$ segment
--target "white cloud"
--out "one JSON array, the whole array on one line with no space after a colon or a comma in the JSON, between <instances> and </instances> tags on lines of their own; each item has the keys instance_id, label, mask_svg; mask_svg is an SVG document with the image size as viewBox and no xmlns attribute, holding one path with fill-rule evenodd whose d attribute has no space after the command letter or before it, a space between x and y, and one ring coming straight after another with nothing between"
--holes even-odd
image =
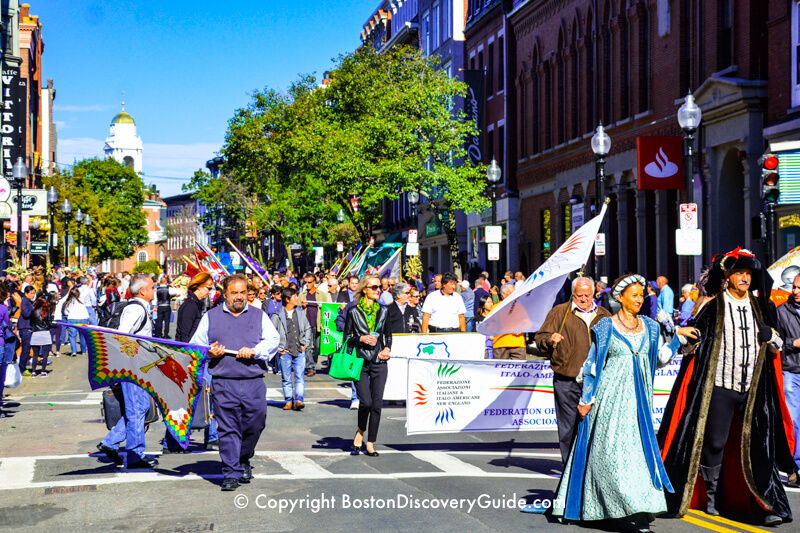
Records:
<instances>
[{"instance_id":1,"label":"white cloud","mask_svg":"<svg viewBox=\"0 0 800 533\"><path fill-rule=\"evenodd\" d=\"M86 106L80 106L60 105L54 104L53 108L54 111L67 112L94 112L107 111L115 107L114 106L108 105L104 105L98 104Z\"/></svg>"},{"instance_id":2,"label":"white cloud","mask_svg":"<svg viewBox=\"0 0 800 533\"><path fill-rule=\"evenodd\" d=\"M205 169L205 163L219 151L221 145L213 143L169 144L143 143L143 160L144 180L146 184L154 183L165 197L181 193L181 184L188 182L193 173L198 169ZM90 138L58 139L58 162L64 164L72 164L83 159L95 157L104 157L104 141Z\"/></svg>"}]
</instances>

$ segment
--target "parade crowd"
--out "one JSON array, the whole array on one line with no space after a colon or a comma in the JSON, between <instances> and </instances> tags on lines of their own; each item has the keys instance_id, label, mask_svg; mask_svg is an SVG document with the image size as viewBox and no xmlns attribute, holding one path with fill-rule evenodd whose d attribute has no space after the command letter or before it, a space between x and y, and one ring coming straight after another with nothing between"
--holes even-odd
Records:
<instances>
[{"instance_id":1,"label":"parade crowd","mask_svg":"<svg viewBox=\"0 0 800 533\"><path fill-rule=\"evenodd\" d=\"M763 265L749 251L738 249L718 256L696 284L681 286L678 298L664 275L652 281L630 272L609 284L578 275L567 281L538 332L501 334L486 338L485 358L525 360L532 356L550 360L563 473L555 498L565 506L546 511L563 521L630 520L644 533L657 515L682 516L692 507L772 526L793 519L783 485L800 486L800 316L800 275L793 279L790 300L777 309L769 299L771 281ZM210 347L206 375L213 416L204 434L204 447L219 450L223 475L222 490L231 491L252 479L250 460L266 423L266 373L280 374L285 411L303 411L305 380L330 366L330 357L321 357L322 302L340 305L335 327L343 333L345 346L364 362L359 380L352 382L351 409L359 411L350 453L375 456L393 335L470 332L525 280L523 272L508 272L496 282L475 267L464 279L429 269L425 277L343 276L320 270L297 277L291 269L265 277L238 273L216 280L207 272L175 280L146 274L81 272L58 268L50 277L33 271L22 279L10 274L0 283L0 324L3 341L0 392L12 365L26 379L48 378L48 367L68 343L67 357L85 357L87 351L76 329L59 324L115 325L120 332L169 339L170 324L175 322L175 340ZM144 419L151 398L140 386L122 382L125 414L97 448L118 466L124 463L118 447L125 441L128 469L156 467L158 460L145 454ZM681 354L681 367L659 428L654 428L651 414L655 372ZM163 453L185 452L167 432L163 441ZM524 511L545 512L535 505Z\"/></svg>"}]
</instances>

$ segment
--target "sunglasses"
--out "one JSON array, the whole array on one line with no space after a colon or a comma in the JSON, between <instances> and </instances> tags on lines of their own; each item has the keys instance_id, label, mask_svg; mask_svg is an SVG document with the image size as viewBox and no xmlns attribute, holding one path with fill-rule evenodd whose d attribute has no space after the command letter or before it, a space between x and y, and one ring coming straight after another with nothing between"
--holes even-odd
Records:
<instances>
[{"instance_id":1,"label":"sunglasses","mask_svg":"<svg viewBox=\"0 0 800 533\"><path fill-rule=\"evenodd\" d=\"M420 298L420 295L412 295L409 297L414 298Z\"/></svg>"},{"instance_id":2,"label":"sunglasses","mask_svg":"<svg viewBox=\"0 0 800 533\"><path fill-rule=\"evenodd\" d=\"M379 285L373 285L371 286L366 286L365 288L375 291L379 290L382 287Z\"/></svg>"}]
</instances>

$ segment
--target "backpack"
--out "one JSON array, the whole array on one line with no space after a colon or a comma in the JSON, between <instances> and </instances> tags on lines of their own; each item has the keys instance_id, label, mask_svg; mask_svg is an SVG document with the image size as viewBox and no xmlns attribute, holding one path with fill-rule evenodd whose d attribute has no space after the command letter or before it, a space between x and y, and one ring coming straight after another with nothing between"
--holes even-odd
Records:
<instances>
[{"instance_id":1,"label":"backpack","mask_svg":"<svg viewBox=\"0 0 800 533\"><path fill-rule=\"evenodd\" d=\"M132 304L135 304L141 307L145 310L145 319L142 323L136 330L132 332L134 334L139 333L145 326L149 317L148 311L143 304L135 300L130 300L125 302L115 302L108 307L98 321L98 326L110 329L118 330L120 325L121 316L125 308Z\"/></svg>"}]
</instances>

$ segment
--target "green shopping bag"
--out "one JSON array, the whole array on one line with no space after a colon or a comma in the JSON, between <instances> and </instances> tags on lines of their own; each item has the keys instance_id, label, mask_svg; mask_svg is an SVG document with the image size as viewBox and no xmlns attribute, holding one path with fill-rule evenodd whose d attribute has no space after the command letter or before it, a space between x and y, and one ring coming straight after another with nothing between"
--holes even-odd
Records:
<instances>
[{"instance_id":1,"label":"green shopping bag","mask_svg":"<svg viewBox=\"0 0 800 533\"><path fill-rule=\"evenodd\" d=\"M346 340L343 340L342 345L339 351L331 355L329 370L329 376L335 379L350 381L359 381L364 360L353 353L355 349L350 353L347 352L347 345Z\"/></svg>"}]
</instances>

